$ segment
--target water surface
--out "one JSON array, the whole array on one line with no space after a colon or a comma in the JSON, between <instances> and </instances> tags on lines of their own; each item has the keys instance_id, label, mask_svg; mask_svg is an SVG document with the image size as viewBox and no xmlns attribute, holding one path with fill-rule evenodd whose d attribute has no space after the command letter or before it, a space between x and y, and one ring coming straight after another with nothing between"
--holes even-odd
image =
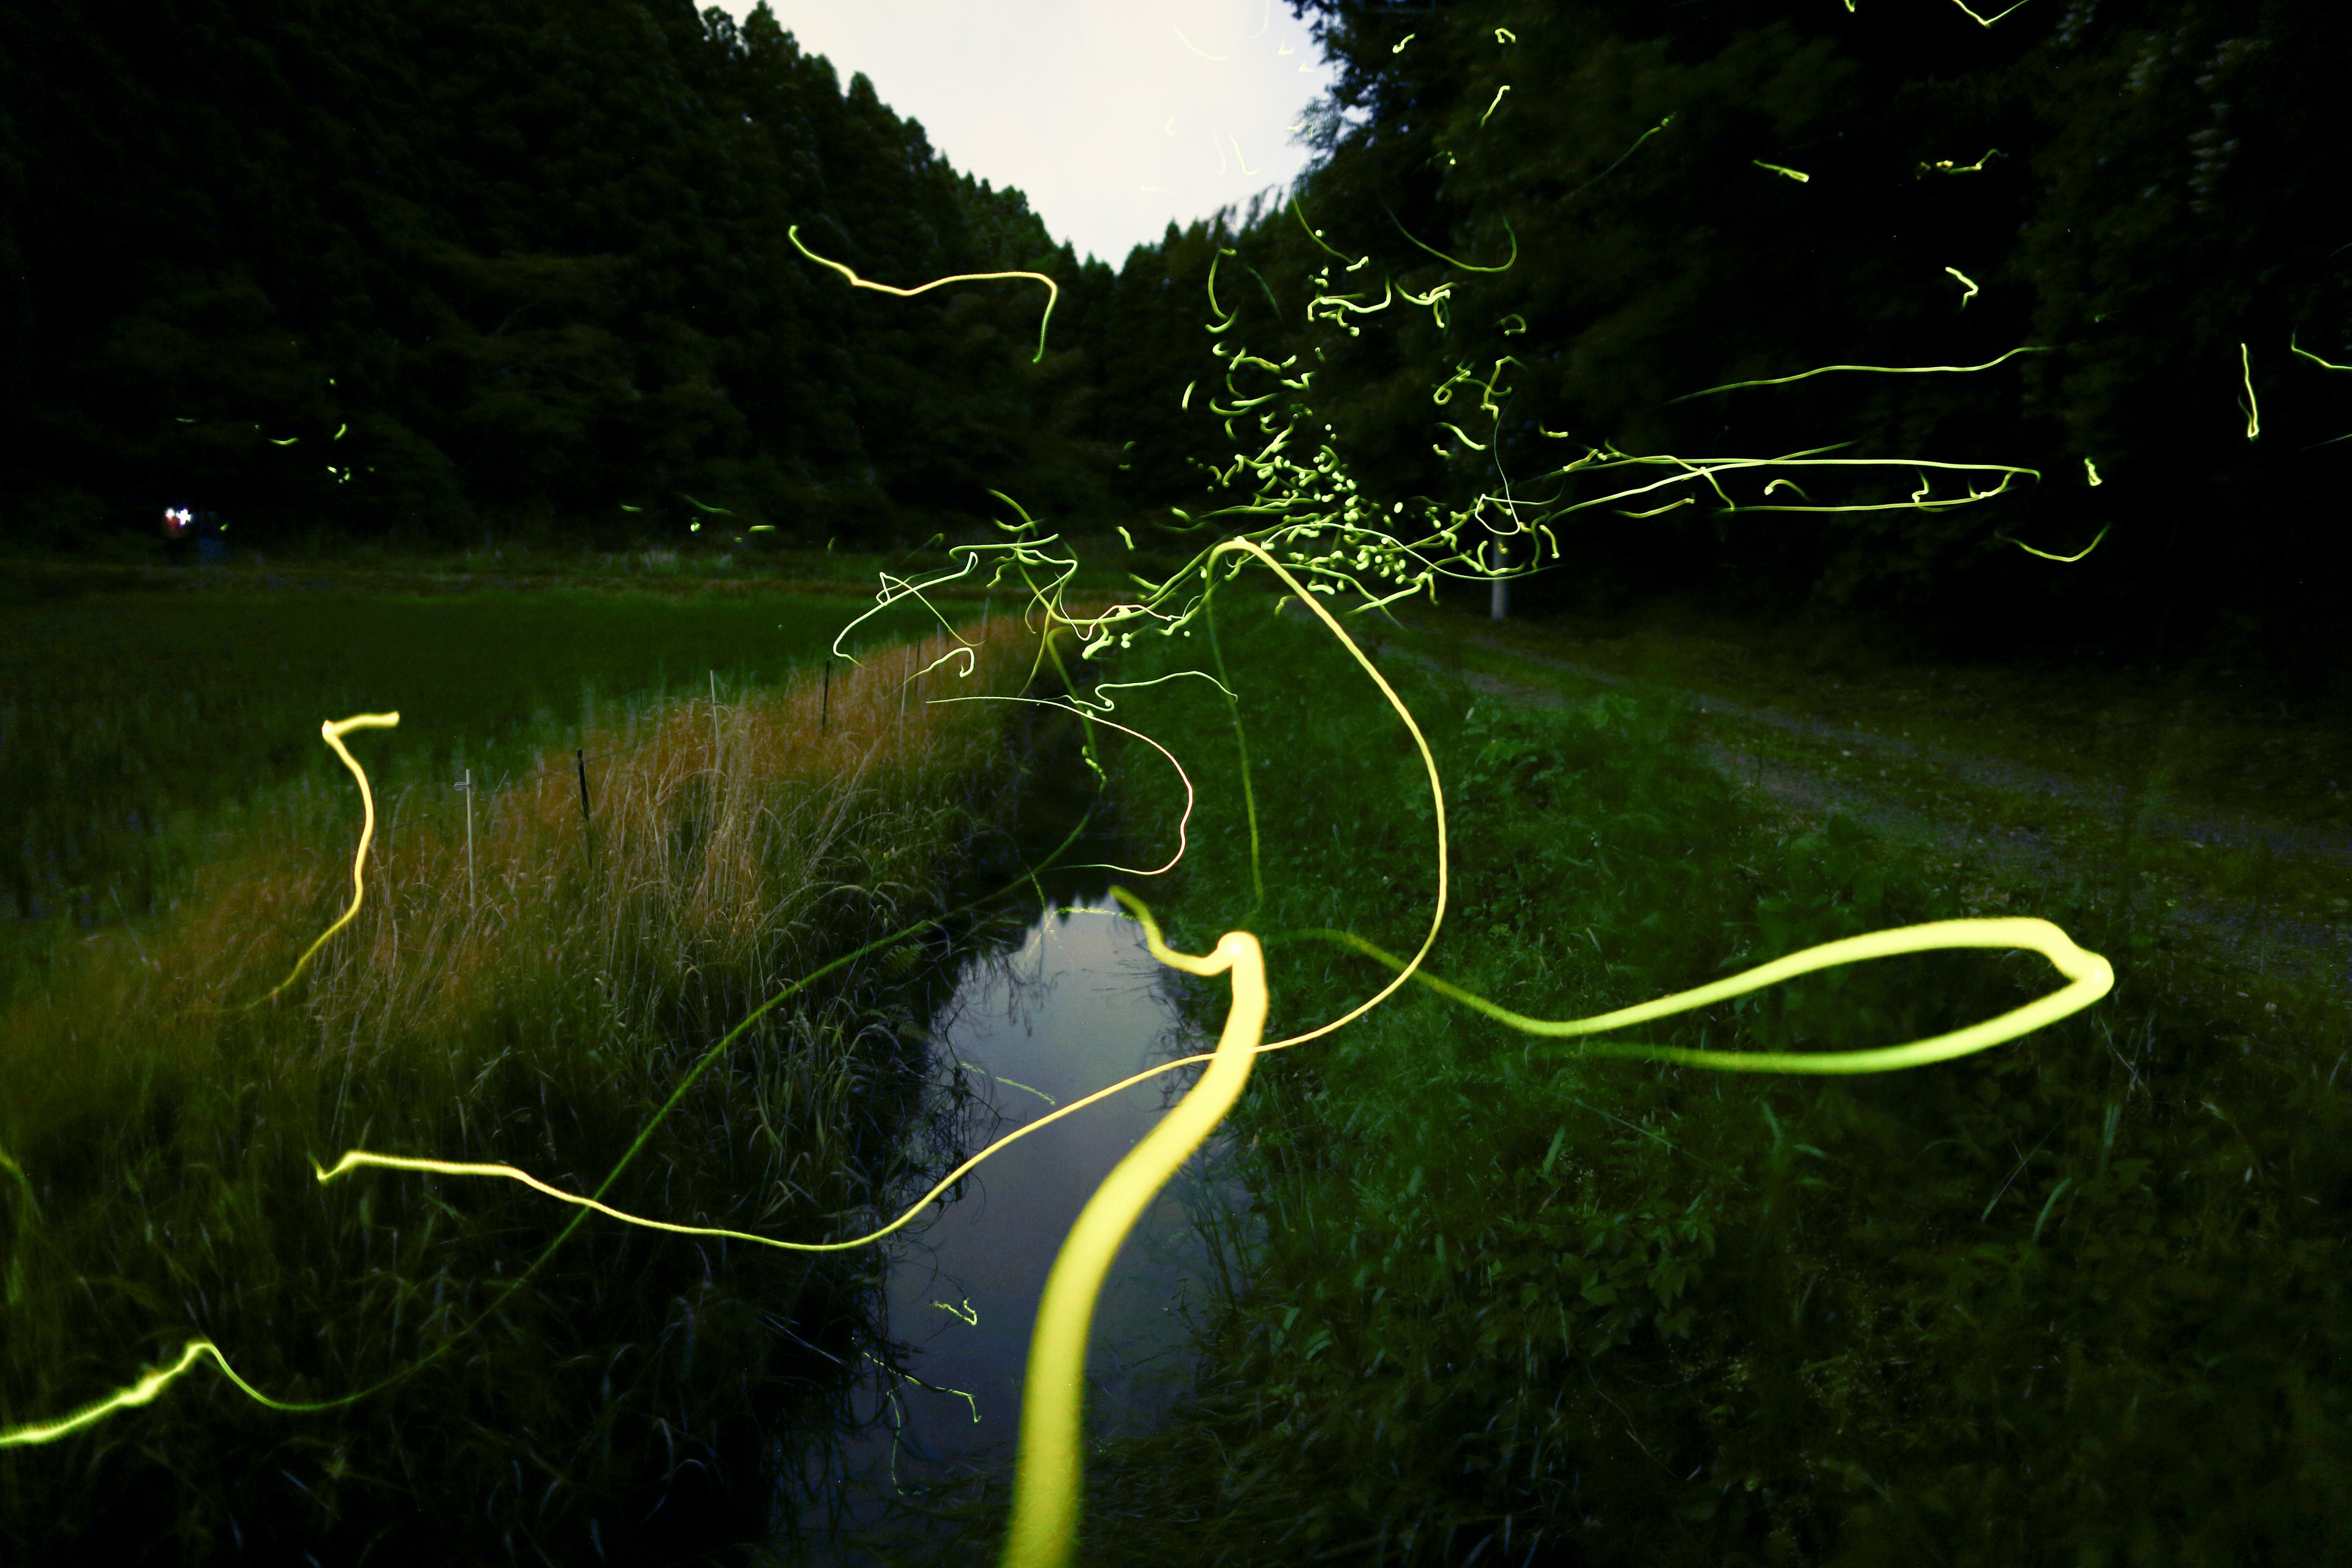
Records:
<instances>
[{"instance_id":1,"label":"water surface","mask_svg":"<svg viewBox=\"0 0 2352 1568\"><path fill-rule=\"evenodd\" d=\"M991 1157L892 1254L887 1290L890 1337L911 1349L901 1377L877 1371L857 1408L871 1422L851 1444L852 1485L837 1499L851 1517L815 1561L847 1565L889 1561L887 1542L921 1533L919 1501L937 1483L1008 1463L1019 1427L1022 1385L1038 1299L1061 1243L1093 1190L1195 1079L1198 1068L1170 1073L1076 1113ZM1213 1047L1183 1024L1135 924L1101 896L1059 906L1038 920L1010 951L971 962L934 1030L942 1075L961 1069L984 1105L973 1147L1028 1122L1143 1068ZM1234 1187L1213 1176L1213 1161L1198 1160L1162 1193L1121 1248L1098 1303L1087 1361L1087 1428L1095 1439L1150 1424L1190 1376L1185 1312L1205 1306L1211 1261L1187 1205L1238 1204Z\"/></svg>"}]
</instances>

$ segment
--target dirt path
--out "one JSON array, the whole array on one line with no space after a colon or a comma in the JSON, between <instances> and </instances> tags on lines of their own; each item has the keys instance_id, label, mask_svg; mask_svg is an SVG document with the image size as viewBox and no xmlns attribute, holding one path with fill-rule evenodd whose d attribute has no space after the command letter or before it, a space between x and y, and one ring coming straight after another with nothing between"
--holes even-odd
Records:
<instances>
[{"instance_id":1,"label":"dirt path","mask_svg":"<svg viewBox=\"0 0 2352 1568\"><path fill-rule=\"evenodd\" d=\"M2345 1006L2352 992L2352 832L2326 823L2300 822L2137 787L2111 773L2062 772L2014 755L1989 736L1979 744L1915 740L1896 723L1828 716L1802 684L1781 683L1767 697L1647 679L1531 646L1542 634L1515 626L1505 638L1457 620L1405 618L1406 630L1449 638L1470 651L1455 672L1477 689L1554 706L1597 689L1675 692L1701 714L1700 749L1711 764L1784 818L1815 823L1839 812L1953 868L1975 913L2022 906L2034 889L2105 888L2160 912L2164 939L2199 953L2221 984L2251 1002L2282 983ZM1391 655L1432 659L1391 645Z\"/></svg>"}]
</instances>

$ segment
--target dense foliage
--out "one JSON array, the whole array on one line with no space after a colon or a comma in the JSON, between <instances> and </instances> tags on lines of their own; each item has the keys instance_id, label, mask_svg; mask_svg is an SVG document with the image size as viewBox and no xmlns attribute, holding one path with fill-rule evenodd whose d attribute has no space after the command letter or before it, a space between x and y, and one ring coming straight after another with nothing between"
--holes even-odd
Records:
<instances>
[{"instance_id":1,"label":"dense foliage","mask_svg":"<svg viewBox=\"0 0 2352 1568\"><path fill-rule=\"evenodd\" d=\"M1290 205L1271 203L1129 258L1117 295L1131 345L1182 342L1182 357L1155 376L1128 369L1105 393L1116 424L1141 434L1133 475L1189 483L1151 500L1195 507L1202 464L1224 468L1238 448L1198 399L1177 425L1175 389L1223 375L1198 331L1211 253L1229 245L1219 290L1250 353L1313 368L1312 416L1370 493L1465 506L1482 491L1547 494L1546 476L1595 445L1637 454L1763 458L1842 443L1840 456L2021 464L2041 476L1991 502L1928 513L1902 508L1924 475L1903 465L1809 489L1821 502L1891 510L1723 515L1714 502L1629 522L1612 507L1570 520L1557 590L1713 591L1746 609L1894 615L1983 647L2060 631L2156 646L2258 621L2278 654L2339 647L2335 531L2324 522L2351 449L2352 391L2352 257L2332 201L2352 173L2338 95L2352 14L2332 5L2045 0L1984 28L1957 5L1591 4L1558 7L1299 0L1341 76L1307 132L1319 153ZM1979 374L1834 375L1696 398L1704 389L1834 365L1977 365L2026 344L2032 350ZM1475 453L1441 428L1475 400L1460 372L1507 385L1492 452ZM1419 297L1454 285L1444 311L1397 299L1349 334L1314 325L1318 293L1380 306L1387 281ZM2072 554L2105 531L2100 549L2071 568L2034 559L2008 541Z\"/></svg>"},{"instance_id":2,"label":"dense foliage","mask_svg":"<svg viewBox=\"0 0 2352 1568\"><path fill-rule=\"evenodd\" d=\"M529 0L498 6L268 0L175 0L131 11L79 4L7 7L0 26L0 523L19 544L70 542L152 521L172 501L216 510L241 539L316 531L446 541L523 528L566 538L685 537L693 522L819 542L958 531L1001 488L1049 512L1096 500L1111 460L1063 432L1084 407L1070 351L1109 274L1055 248L1022 195L961 177L856 75L845 88L761 6L742 26L679 0ZM880 280L908 284L958 270L1041 268L1063 283L1051 353L1032 365L1045 290L1033 282L987 282L903 301L856 289L792 249L793 225L814 249Z\"/></svg>"}]
</instances>

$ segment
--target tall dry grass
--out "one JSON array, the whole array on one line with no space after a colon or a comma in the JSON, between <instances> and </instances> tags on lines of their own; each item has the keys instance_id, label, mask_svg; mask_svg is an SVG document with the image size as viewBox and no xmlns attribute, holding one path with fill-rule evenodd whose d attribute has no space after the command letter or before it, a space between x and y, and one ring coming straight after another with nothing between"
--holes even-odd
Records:
<instances>
[{"instance_id":1,"label":"tall dry grass","mask_svg":"<svg viewBox=\"0 0 2352 1568\"><path fill-rule=\"evenodd\" d=\"M984 627L969 678L932 666L947 645L892 648L784 689L613 712L586 734L590 814L569 755L476 797L470 872L462 798L407 792L382 803L362 911L278 1001L259 1003L347 900L357 800L287 797L204 876L167 929L100 944L0 1036L0 1143L28 1175L6 1198L8 1298L0 1311L0 1426L57 1413L107 1391L202 1334L277 1397L325 1401L393 1378L384 1392L312 1416L263 1412L205 1375L53 1447L0 1454L0 1540L35 1554L93 1535L182 1561L278 1544L526 1554L620 1548L659 1558L760 1522L729 1512L776 1432L824 1430L871 1331L879 1259L858 1253L809 1258L589 1225L514 1289L572 1213L499 1182L374 1173L320 1188L310 1172L348 1147L519 1164L576 1192L595 1189L709 1046L774 994L827 963L939 910L974 839L1004 828L1020 772L998 705L927 700L1013 691L1035 646L1009 620ZM607 1202L666 1218L817 1240L856 1232L941 1152L924 1117L922 1027L944 978L937 937L879 950L765 1016L690 1092L606 1193Z\"/></svg>"}]
</instances>

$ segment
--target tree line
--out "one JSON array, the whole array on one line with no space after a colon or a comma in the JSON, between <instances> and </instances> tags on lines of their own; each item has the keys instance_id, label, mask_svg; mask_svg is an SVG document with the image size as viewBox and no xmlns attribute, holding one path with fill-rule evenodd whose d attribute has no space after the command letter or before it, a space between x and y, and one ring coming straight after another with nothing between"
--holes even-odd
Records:
<instances>
[{"instance_id":1,"label":"tree line","mask_svg":"<svg viewBox=\"0 0 2352 1568\"><path fill-rule=\"evenodd\" d=\"M1165 235L1111 267L1056 247L1023 196L958 174L866 82L803 51L763 5L741 25L681 0L527 0L490 8L426 1L164 0L134 15L73 2L0 16L0 523L33 544L86 543L181 496L217 504L257 536L323 531L445 541L511 531L610 542L765 529L790 542L903 542L984 530L1000 490L1058 526L1101 530L1200 508L1242 440L1212 408L1234 348L1316 373L1287 405L1377 496L1471 506L1482 493L1574 495L1579 455L1770 458L1808 451L1857 460L1647 517L1638 503L1563 514L1546 544L1538 599L1697 590L1752 610L1891 616L1959 642L2081 636L2158 647L2221 631L2295 658L2343 642L2336 516L2352 421L2352 237L2338 232L2352 155L2335 72L2352 53L2352 11L2279 0L2035 0L2008 12L1949 3L1589 0L1572 6L1297 0L1339 78L1307 119L1313 162L1293 189ZM794 246L885 282L1033 268L1060 286L1042 358L1037 284L968 284L905 300L852 289ZM1213 262L1235 327L1205 334ZM1992 499L1948 506L1999 468L2017 471ZM1461 424L1474 400L1496 405L1485 437Z\"/></svg>"},{"instance_id":2,"label":"tree line","mask_svg":"<svg viewBox=\"0 0 2352 1568\"><path fill-rule=\"evenodd\" d=\"M1218 251L1229 347L1317 371L1292 406L1381 498L1546 497L1585 481L1548 478L1588 453L1754 458L1822 450L1885 467L1797 470L1763 510L1756 487L1645 518L1640 500L1557 519L1558 570L1529 585L1554 602L1678 590L1756 611L1875 617L1958 645L2189 648L2220 633L2242 651L2324 672L2344 647L2340 498L2351 455L2352 233L2338 195L2352 179L2352 121L2340 107L2339 65L2352 56L2352 11L2280 1L2045 0L1991 20L1997 5L1590 0L1572 6L1296 0L1340 76L1310 121L1316 162L1293 192L1129 259L1118 281L1128 342L1158 346L1192 323L1184 367L1111 379L1105 405L1148 436L1133 471L1169 489L1231 459L1214 416L1179 422L1173 389L1223 374L1202 347L1201 283ZM1913 467L1908 459L2026 468L1993 500L1941 506L1993 480ZM1486 384L1501 407L1489 445L1467 416ZM1801 373L1841 364L1906 369L1992 365L1977 371ZM1194 279L1162 296L1154 273Z\"/></svg>"},{"instance_id":3,"label":"tree line","mask_svg":"<svg viewBox=\"0 0 2352 1568\"><path fill-rule=\"evenodd\" d=\"M1112 461L1081 433L1087 389L1075 342L1109 273L1055 247L1021 194L960 175L857 75L845 87L761 6L741 25L679 0L527 0L490 6L427 0L163 0L133 9L79 4L11 7L0 20L0 458L9 532L32 544L70 544L150 521L174 497L215 508L257 540L322 531L446 542L520 530L552 539L687 538L698 523L823 542L968 526L998 488L1047 509L1100 508ZM873 279L902 283L960 271L1039 269L1063 284L1052 352L1032 363L1043 289L1008 281L888 300L807 261L789 241L795 225L804 245Z\"/></svg>"}]
</instances>

